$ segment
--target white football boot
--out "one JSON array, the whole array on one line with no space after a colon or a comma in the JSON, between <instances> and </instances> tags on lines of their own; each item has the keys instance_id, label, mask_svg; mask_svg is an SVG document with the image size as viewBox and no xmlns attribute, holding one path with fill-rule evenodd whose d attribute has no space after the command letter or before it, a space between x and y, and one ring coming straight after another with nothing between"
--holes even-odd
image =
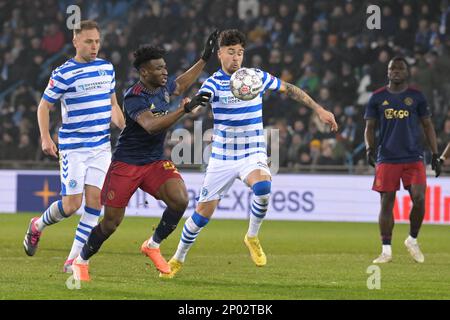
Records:
<instances>
[{"instance_id":1,"label":"white football boot","mask_svg":"<svg viewBox=\"0 0 450 320\"><path fill-rule=\"evenodd\" d=\"M424 261L424 256L421 251L419 246L417 240L414 240L409 237L405 240L405 242L404 243L407 249L414 260L418 263L423 263Z\"/></svg>"}]
</instances>

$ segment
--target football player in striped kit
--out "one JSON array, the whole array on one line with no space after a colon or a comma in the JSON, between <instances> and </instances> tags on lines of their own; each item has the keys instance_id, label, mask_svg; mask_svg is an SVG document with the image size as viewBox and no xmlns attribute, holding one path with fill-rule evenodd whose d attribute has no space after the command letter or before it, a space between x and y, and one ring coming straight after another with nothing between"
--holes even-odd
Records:
<instances>
[{"instance_id":1,"label":"football player in striped kit","mask_svg":"<svg viewBox=\"0 0 450 320\"><path fill-rule=\"evenodd\" d=\"M81 207L84 193L85 197L85 206L77 228L72 249L64 265L63 272L70 272L73 259L79 254L93 227L97 224L101 209L100 194L104 179L111 160L110 129L111 121L120 129L125 128L125 120L115 94L115 73L112 63L97 57L100 46L100 29L96 22L91 20L80 21L80 28L74 30L73 43L76 50L76 55L54 70L38 107L38 120L42 144L42 149L45 154L58 158L59 152L62 200L54 201L41 216L32 218L23 243L26 254L30 256L35 255L41 234L45 227L52 225L72 215ZM59 99L61 103L62 126L59 130L57 147L51 137L49 131L49 111Z\"/></svg>"},{"instance_id":2,"label":"football player in striped kit","mask_svg":"<svg viewBox=\"0 0 450 320\"><path fill-rule=\"evenodd\" d=\"M256 70L263 82L260 94L252 100L244 101L235 98L230 90L230 76L240 68L243 60L246 42L245 35L237 30L225 30L219 35L218 44L218 57L222 67L204 82L199 93L210 93L214 122L212 150L203 185L200 191L199 202L193 215L186 220L176 254L168 261L172 271L168 274L160 273L160 277L171 278L181 269L188 251L195 241L199 233L209 221L220 200L227 192L236 178L242 180L253 192L250 218L248 231L244 238L244 243L248 247L253 262L258 266L264 266L266 262L266 256L263 251L258 238L258 233L262 222L267 212L271 190L271 174L268 166L262 119L262 96L266 90L278 91L299 102L303 103L315 112L321 121L331 126L331 131L337 131L337 124L332 113L328 112L314 101L301 89L289 83L283 81L261 70Z\"/></svg>"}]
</instances>

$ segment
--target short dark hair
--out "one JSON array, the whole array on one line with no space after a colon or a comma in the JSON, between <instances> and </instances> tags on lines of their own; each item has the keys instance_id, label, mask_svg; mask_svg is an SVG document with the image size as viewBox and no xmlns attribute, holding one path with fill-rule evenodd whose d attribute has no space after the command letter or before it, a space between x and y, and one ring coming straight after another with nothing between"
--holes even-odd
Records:
<instances>
[{"instance_id":1,"label":"short dark hair","mask_svg":"<svg viewBox=\"0 0 450 320\"><path fill-rule=\"evenodd\" d=\"M163 48L147 45L143 45L145 46L140 46L133 54L135 59L133 63L134 67L139 70L140 66L144 63L150 60L153 60L163 58L166 52Z\"/></svg>"},{"instance_id":2,"label":"short dark hair","mask_svg":"<svg viewBox=\"0 0 450 320\"><path fill-rule=\"evenodd\" d=\"M408 70L409 70L410 65L409 64L405 57L401 56L396 56L392 58L391 61L391 62L400 61L404 62Z\"/></svg>"},{"instance_id":3,"label":"short dark hair","mask_svg":"<svg viewBox=\"0 0 450 320\"><path fill-rule=\"evenodd\" d=\"M235 45L240 44L245 48L246 44L246 36L240 31L236 29L229 29L221 32L219 36L218 41L219 47L226 46L231 46Z\"/></svg>"},{"instance_id":4,"label":"short dark hair","mask_svg":"<svg viewBox=\"0 0 450 320\"><path fill-rule=\"evenodd\" d=\"M96 29L100 34L100 27L99 27L97 22L93 20L84 20L80 22L80 27L75 29L73 29L74 33L74 35L76 35L80 33L84 30L89 30Z\"/></svg>"}]
</instances>

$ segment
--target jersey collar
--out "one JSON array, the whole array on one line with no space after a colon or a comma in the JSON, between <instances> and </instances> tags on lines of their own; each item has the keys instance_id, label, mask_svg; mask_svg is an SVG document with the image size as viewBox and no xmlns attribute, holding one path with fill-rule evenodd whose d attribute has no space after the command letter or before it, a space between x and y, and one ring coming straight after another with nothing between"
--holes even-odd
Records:
<instances>
[{"instance_id":1,"label":"jersey collar","mask_svg":"<svg viewBox=\"0 0 450 320\"><path fill-rule=\"evenodd\" d=\"M155 95L160 91L162 87L159 87L153 90L151 90L145 87L144 83L143 83L139 80L138 79L138 84L142 87L142 91L150 95Z\"/></svg>"},{"instance_id":2,"label":"jersey collar","mask_svg":"<svg viewBox=\"0 0 450 320\"><path fill-rule=\"evenodd\" d=\"M218 71L221 75L222 76L228 79L232 78L231 77L231 76L224 72L222 68L221 67Z\"/></svg>"}]
</instances>

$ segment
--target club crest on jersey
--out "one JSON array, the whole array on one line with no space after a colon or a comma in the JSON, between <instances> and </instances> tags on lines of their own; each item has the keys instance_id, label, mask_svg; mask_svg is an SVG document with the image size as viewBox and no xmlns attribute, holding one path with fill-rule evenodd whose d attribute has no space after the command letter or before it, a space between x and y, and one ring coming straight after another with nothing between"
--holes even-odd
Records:
<instances>
[{"instance_id":1,"label":"club crest on jersey","mask_svg":"<svg viewBox=\"0 0 450 320\"><path fill-rule=\"evenodd\" d=\"M105 76L106 75L106 71L102 69L99 69L98 72L100 76Z\"/></svg>"},{"instance_id":2,"label":"club crest on jersey","mask_svg":"<svg viewBox=\"0 0 450 320\"><path fill-rule=\"evenodd\" d=\"M411 106L413 103L413 99L409 97L406 97L404 100L404 102L407 106Z\"/></svg>"},{"instance_id":3,"label":"club crest on jersey","mask_svg":"<svg viewBox=\"0 0 450 320\"><path fill-rule=\"evenodd\" d=\"M207 188L203 187L201 191L202 196L204 196L204 197L208 195L208 191Z\"/></svg>"}]
</instances>

